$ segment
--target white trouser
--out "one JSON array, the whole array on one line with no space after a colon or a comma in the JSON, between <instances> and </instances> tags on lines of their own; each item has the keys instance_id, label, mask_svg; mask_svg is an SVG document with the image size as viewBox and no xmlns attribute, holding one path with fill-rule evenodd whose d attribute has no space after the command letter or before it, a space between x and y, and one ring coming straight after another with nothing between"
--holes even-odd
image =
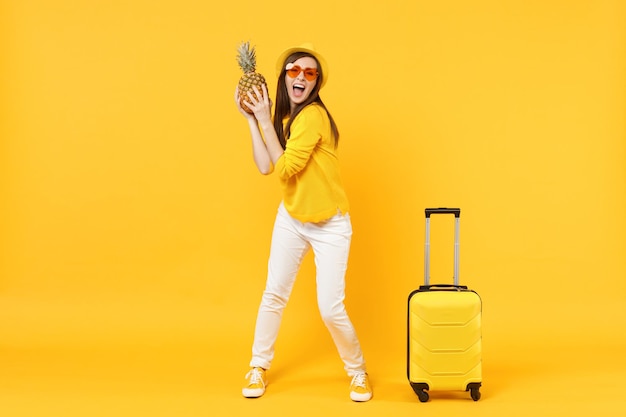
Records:
<instances>
[{"instance_id":1,"label":"white trouser","mask_svg":"<svg viewBox=\"0 0 626 417\"><path fill-rule=\"evenodd\" d=\"M301 263L308 250L312 248L315 256L317 297L318 305L321 316L333 339L348 375L352 376L358 372L366 372L365 363L358 338L344 306L345 290L345 277L352 233L352 228L349 215L337 215L326 221L318 223L303 223L291 217L281 203L275 220L268 266L267 281L258 313L250 366L269 369L274 355L274 350L283 312L289 298Z\"/></svg>"}]
</instances>

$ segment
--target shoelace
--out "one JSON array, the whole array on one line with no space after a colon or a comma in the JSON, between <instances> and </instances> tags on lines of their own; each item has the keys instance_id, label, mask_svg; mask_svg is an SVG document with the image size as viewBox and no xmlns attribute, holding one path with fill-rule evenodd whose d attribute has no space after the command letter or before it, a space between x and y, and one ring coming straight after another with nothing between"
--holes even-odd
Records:
<instances>
[{"instance_id":1,"label":"shoelace","mask_svg":"<svg viewBox=\"0 0 626 417\"><path fill-rule=\"evenodd\" d=\"M359 373L354 376L352 381L352 385L364 388L366 388L365 379L366 381L366 374L364 373Z\"/></svg>"},{"instance_id":2,"label":"shoelace","mask_svg":"<svg viewBox=\"0 0 626 417\"><path fill-rule=\"evenodd\" d=\"M261 371L256 368L255 368L251 370L250 370L246 376L246 378L250 378L250 384L256 384L260 383L264 384L263 382L262 375Z\"/></svg>"}]
</instances>

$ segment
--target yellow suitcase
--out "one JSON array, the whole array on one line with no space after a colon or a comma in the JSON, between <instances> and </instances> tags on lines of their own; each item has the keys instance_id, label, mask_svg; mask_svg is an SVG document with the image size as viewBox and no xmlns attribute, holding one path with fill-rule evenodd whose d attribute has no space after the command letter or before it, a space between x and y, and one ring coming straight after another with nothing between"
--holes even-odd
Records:
<instances>
[{"instance_id":1,"label":"yellow suitcase","mask_svg":"<svg viewBox=\"0 0 626 417\"><path fill-rule=\"evenodd\" d=\"M460 208L426 208L425 283L420 288L410 293L408 300L408 333L407 374L409 382L421 402L426 402L429 398L428 390L456 390L469 391L472 399L476 402L481 396L480 390L482 383L482 360L481 325L482 303L480 296L466 286L459 285L459 232ZM430 284L430 217L434 214L455 214L454 264L454 284Z\"/></svg>"}]
</instances>

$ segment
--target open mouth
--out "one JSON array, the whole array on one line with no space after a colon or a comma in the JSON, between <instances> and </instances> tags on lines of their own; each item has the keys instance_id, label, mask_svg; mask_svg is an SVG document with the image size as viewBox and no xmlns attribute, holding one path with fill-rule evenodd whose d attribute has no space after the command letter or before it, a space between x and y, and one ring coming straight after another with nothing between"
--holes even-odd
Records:
<instances>
[{"instance_id":1,"label":"open mouth","mask_svg":"<svg viewBox=\"0 0 626 417\"><path fill-rule=\"evenodd\" d=\"M302 97L304 94L305 88L303 85L299 84L294 84L292 88L293 88L293 92L295 97Z\"/></svg>"}]
</instances>

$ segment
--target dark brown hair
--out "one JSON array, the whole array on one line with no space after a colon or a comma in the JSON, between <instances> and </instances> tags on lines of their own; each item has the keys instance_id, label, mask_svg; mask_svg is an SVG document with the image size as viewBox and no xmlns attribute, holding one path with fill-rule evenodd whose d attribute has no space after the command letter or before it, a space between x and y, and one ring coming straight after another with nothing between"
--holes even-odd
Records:
<instances>
[{"instance_id":1,"label":"dark brown hair","mask_svg":"<svg viewBox=\"0 0 626 417\"><path fill-rule=\"evenodd\" d=\"M319 93L324 75L321 67L315 57L308 53L304 52L295 52L288 57L285 61L278 79L276 97L276 104L274 116L274 126L283 149L286 149L286 142L290 135L290 129L293 121L298 114L309 104L316 103L322 107L326 112L329 118L335 147L337 147L339 138L339 132L336 123L320 97ZM294 62L303 57L311 57L316 60L319 74L315 87L307 98L303 103L297 105L292 114L285 78L286 69L285 68L286 64ZM283 119L288 116L290 118L283 130Z\"/></svg>"}]
</instances>

